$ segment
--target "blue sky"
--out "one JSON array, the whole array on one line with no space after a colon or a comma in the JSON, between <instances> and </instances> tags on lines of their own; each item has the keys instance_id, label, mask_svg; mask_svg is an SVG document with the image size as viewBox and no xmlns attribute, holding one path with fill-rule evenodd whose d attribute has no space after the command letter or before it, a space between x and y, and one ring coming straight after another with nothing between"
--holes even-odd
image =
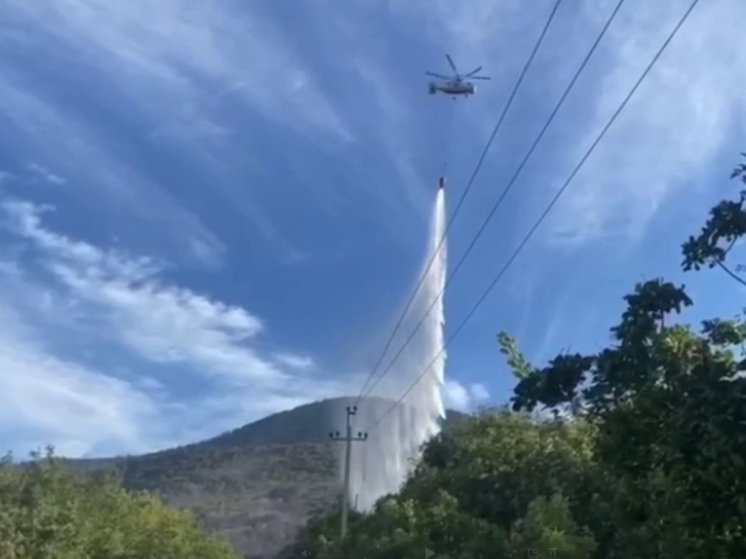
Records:
<instances>
[{"instance_id":1,"label":"blue sky","mask_svg":"<svg viewBox=\"0 0 746 559\"><path fill-rule=\"evenodd\" d=\"M0 9L0 205L0 373L4 394L0 415L0 446L21 453L51 442L65 455L134 453L202 438L306 401L358 391L411 290L424 259L434 187L447 163L451 209L462 191L553 2L431 0L238 2L54 0L9 0ZM634 282L661 276L686 282L698 306L690 318L736 314L744 290L716 271L684 275L678 270L681 242L700 227L710 206L735 189L727 177L746 144L746 59L742 31L746 7L740 0L702 0L672 45L521 256L447 352L448 404L462 408L507 401L513 383L499 356L494 334L503 329L516 335L529 358L541 363L563 348L591 351L604 343ZM446 293L447 332L459 323L576 164L690 2L628 0L538 150ZM615 0L566 0L449 235L451 264L461 256L614 7ZM445 51L467 72L480 64L493 81L480 83L477 96L461 102L427 94L425 70L446 71Z\"/></svg>"}]
</instances>

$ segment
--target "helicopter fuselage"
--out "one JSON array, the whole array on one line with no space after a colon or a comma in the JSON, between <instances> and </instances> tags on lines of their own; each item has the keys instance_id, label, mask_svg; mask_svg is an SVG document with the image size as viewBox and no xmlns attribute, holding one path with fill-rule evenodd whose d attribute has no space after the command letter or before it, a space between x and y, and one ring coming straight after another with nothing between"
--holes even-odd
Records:
<instances>
[{"instance_id":1,"label":"helicopter fuselage","mask_svg":"<svg viewBox=\"0 0 746 559\"><path fill-rule=\"evenodd\" d=\"M475 93L477 88L471 81L466 81L467 79L476 80L489 80L490 78L486 76L475 75L482 69L482 65L467 74L460 74L457 69L450 55L446 54L447 60L453 72L451 76L430 72L424 72L428 75L445 81L429 83L429 92L431 95L440 92L453 96L454 99L460 96L466 97Z\"/></svg>"},{"instance_id":2,"label":"helicopter fuselage","mask_svg":"<svg viewBox=\"0 0 746 559\"><path fill-rule=\"evenodd\" d=\"M460 95L467 96L475 93L477 88L473 83L462 81L450 81L442 83L432 82L429 85L429 93L434 94L440 92L450 95Z\"/></svg>"}]
</instances>

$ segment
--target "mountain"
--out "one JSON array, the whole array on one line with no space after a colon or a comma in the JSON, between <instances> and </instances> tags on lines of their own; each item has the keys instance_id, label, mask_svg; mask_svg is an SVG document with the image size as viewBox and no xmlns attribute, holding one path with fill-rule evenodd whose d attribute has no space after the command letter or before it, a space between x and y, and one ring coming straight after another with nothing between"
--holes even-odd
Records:
<instances>
[{"instance_id":1,"label":"mountain","mask_svg":"<svg viewBox=\"0 0 746 559\"><path fill-rule=\"evenodd\" d=\"M207 528L226 537L241 554L255 558L273 558L290 543L312 512L337 505L340 492L339 471L341 444L329 442L329 431L341 431L345 420L345 407L354 403L354 398L337 398L312 403L270 416L205 441L144 455L67 461L72 468L81 471L114 470L120 475L125 488L158 493L168 504L192 510ZM358 407L379 417L392 406L389 400L370 398L362 401ZM443 428L468 416L459 412L448 411Z\"/></svg>"}]
</instances>

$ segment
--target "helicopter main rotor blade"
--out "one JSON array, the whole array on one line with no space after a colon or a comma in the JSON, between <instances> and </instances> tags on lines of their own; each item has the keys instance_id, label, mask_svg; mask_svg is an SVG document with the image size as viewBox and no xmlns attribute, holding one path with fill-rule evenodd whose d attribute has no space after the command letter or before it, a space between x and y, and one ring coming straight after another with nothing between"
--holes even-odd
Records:
<instances>
[{"instance_id":1,"label":"helicopter main rotor blade","mask_svg":"<svg viewBox=\"0 0 746 559\"><path fill-rule=\"evenodd\" d=\"M454 73L458 75L458 71L456 67L449 54L446 54L447 59L450 65L454 72Z\"/></svg>"},{"instance_id":2,"label":"helicopter main rotor blade","mask_svg":"<svg viewBox=\"0 0 746 559\"><path fill-rule=\"evenodd\" d=\"M447 80L451 79L451 77L442 75L436 73L430 72L425 72L426 74L427 75L435 77L442 79Z\"/></svg>"},{"instance_id":3,"label":"helicopter main rotor blade","mask_svg":"<svg viewBox=\"0 0 746 559\"><path fill-rule=\"evenodd\" d=\"M482 65L471 72L465 75L467 76L464 77L470 77L479 72L482 68Z\"/></svg>"},{"instance_id":4,"label":"helicopter main rotor blade","mask_svg":"<svg viewBox=\"0 0 746 559\"><path fill-rule=\"evenodd\" d=\"M487 80L491 80L491 78L490 77L482 76L473 76L469 79L476 79Z\"/></svg>"}]
</instances>

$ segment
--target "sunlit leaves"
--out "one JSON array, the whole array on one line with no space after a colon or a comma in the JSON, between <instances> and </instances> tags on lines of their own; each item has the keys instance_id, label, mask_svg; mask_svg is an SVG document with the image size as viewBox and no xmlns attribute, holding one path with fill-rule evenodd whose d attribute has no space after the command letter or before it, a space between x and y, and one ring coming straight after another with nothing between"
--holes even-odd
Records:
<instances>
[{"instance_id":1,"label":"sunlit leaves","mask_svg":"<svg viewBox=\"0 0 746 559\"><path fill-rule=\"evenodd\" d=\"M350 526L348 539L343 543L335 542L338 526L321 518L315 525L323 528L304 541L320 559L340 559L344 557L389 558L421 556L426 546L438 556L459 559L504 557L514 546L550 545L565 552L568 557L588 557L595 545L592 532L585 524L594 495L598 494L592 460L593 428L583 423L568 427L554 422L534 422L529 417L504 411L484 412L431 440L425 447L422 461L399 495L382 498L372 515L356 516Z\"/></svg>"},{"instance_id":2,"label":"sunlit leaves","mask_svg":"<svg viewBox=\"0 0 746 559\"><path fill-rule=\"evenodd\" d=\"M14 467L6 461L0 469L0 556L4 559L77 559L84 558L99 559L157 557L161 559L227 559L236 558L228 546L202 533L187 513L167 507L154 497L143 494L131 494L124 491L112 477L85 478L75 476L64 469L49 451L46 457L33 456L33 462Z\"/></svg>"},{"instance_id":3,"label":"sunlit leaves","mask_svg":"<svg viewBox=\"0 0 746 559\"><path fill-rule=\"evenodd\" d=\"M506 356L508 365L516 378L523 379L528 377L532 373L533 369L520 351L514 338L505 332L501 332L497 336L498 343L501 353Z\"/></svg>"},{"instance_id":4,"label":"sunlit leaves","mask_svg":"<svg viewBox=\"0 0 746 559\"><path fill-rule=\"evenodd\" d=\"M579 384L587 381L588 387L581 392L588 409L587 417L597 429L595 453L599 466L615 481L615 494L610 504L616 530L614 548L623 556L675 557L709 550L710 556L725 557L746 551L746 507L742 498L746 491L746 378L740 373L746 369L746 360L737 360L734 352L746 342L746 327L742 320L705 319L699 334L686 325L672 324L672 317L693 304L683 288L659 279L636 285L633 293L625 297L626 306L619 324L612 329L614 344L595 355L572 361L560 355L547 366L521 379L515 389L514 408L531 410L537 405L553 407L571 400ZM745 189L736 202L722 202L712 210L710 219L697 239L691 238L685 245L685 270L722 263L731 245L746 233ZM741 164L732 175L746 184L746 164Z\"/></svg>"}]
</instances>

